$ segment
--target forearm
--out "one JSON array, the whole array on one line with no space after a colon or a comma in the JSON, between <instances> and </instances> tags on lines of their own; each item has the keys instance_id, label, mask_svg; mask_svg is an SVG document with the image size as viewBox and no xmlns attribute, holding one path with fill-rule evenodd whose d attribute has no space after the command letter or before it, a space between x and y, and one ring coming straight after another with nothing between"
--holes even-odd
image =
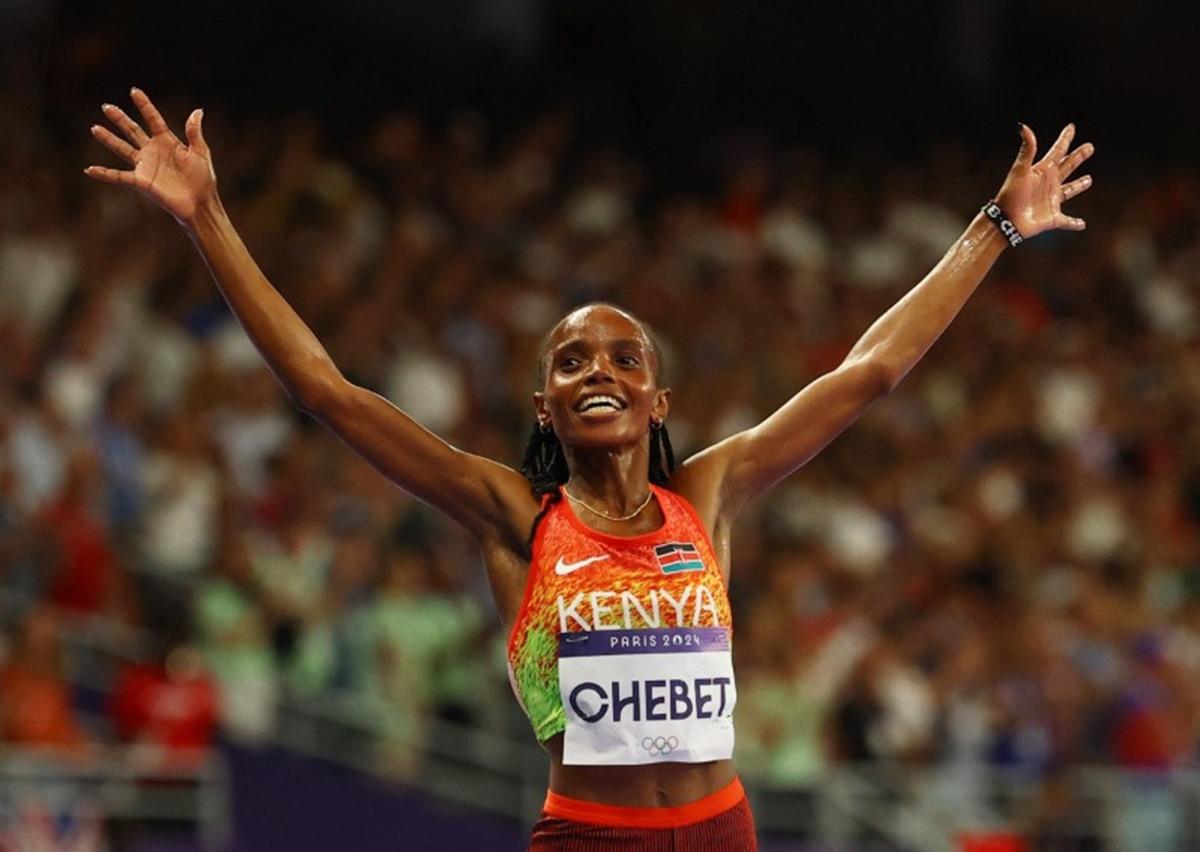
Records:
<instances>
[{"instance_id":1,"label":"forearm","mask_svg":"<svg viewBox=\"0 0 1200 852\"><path fill-rule=\"evenodd\" d=\"M210 202L198 206L195 216L184 223L185 230L199 251L225 300L251 340L292 399L303 407L310 408L323 390L340 377L340 373L317 338L263 274L228 217L219 199L214 195Z\"/></svg>"},{"instance_id":2,"label":"forearm","mask_svg":"<svg viewBox=\"0 0 1200 852\"><path fill-rule=\"evenodd\" d=\"M930 273L872 325L856 344L847 357L846 362L865 360L877 366L889 391L901 381L950 324L982 281L1008 243L993 224L979 213L960 238Z\"/></svg>"}]
</instances>

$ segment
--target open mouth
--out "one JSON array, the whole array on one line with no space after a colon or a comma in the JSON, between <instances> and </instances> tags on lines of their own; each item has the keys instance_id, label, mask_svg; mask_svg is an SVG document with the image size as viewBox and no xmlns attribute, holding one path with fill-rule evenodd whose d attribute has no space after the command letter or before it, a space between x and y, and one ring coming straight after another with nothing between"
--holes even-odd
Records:
<instances>
[{"instance_id":1,"label":"open mouth","mask_svg":"<svg viewBox=\"0 0 1200 852\"><path fill-rule=\"evenodd\" d=\"M596 394L583 397L574 407L576 412L597 414L602 413L617 412L623 410L627 406L624 402L615 396L604 394Z\"/></svg>"}]
</instances>

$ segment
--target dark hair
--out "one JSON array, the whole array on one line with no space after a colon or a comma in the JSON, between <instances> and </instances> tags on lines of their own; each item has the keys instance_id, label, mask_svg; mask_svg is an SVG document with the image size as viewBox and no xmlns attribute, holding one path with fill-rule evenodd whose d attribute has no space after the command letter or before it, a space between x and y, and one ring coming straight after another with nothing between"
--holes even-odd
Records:
<instances>
[{"instance_id":1,"label":"dark hair","mask_svg":"<svg viewBox=\"0 0 1200 852\"><path fill-rule=\"evenodd\" d=\"M550 507L561 499L559 487L567 482L570 474L561 444L553 429L544 429L535 421L523 457L521 472L529 480L533 495L539 499L549 495L549 500L533 521L527 546L531 549L538 525ZM665 487L675 468L675 459L667 428L665 423L652 423L650 431L650 447L648 467L648 476L651 483Z\"/></svg>"}]
</instances>

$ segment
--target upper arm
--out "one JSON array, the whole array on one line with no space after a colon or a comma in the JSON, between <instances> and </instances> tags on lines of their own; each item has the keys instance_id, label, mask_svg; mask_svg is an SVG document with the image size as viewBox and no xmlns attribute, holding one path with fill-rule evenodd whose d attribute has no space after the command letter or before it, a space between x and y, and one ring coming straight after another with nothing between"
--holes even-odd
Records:
<instances>
[{"instance_id":1,"label":"upper arm","mask_svg":"<svg viewBox=\"0 0 1200 852\"><path fill-rule=\"evenodd\" d=\"M430 432L382 396L339 378L305 409L308 413L328 428L383 475L409 493L460 522L480 540L496 537L521 542L538 509L524 476L509 467L456 448Z\"/></svg>"},{"instance_id":2,"label":"upper arm","mask_svg":"<svg viewBox=\"0 0 1200 852\"><path fill-rule=\"evenodd\" d=\"M807 462L860 416L874 401L887 392L891 385L887 374L869 359L851 360L813 381L762 422L703 451L687 461L678 474L682 489L702 510L702 516L715 527L727 522L751 499Z\"/></svg>"}]
</instances>

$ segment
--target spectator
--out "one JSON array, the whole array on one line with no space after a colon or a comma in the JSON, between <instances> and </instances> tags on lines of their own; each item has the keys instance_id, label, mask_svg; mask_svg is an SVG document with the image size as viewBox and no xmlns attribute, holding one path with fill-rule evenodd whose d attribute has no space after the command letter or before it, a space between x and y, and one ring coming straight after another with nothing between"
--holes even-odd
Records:
<instances>
[{"instance_id":1,"label":"spectator","mask_svg":"<svg viewBox=\"0 0 1200 852\"><path fill-rule=\"evenodd\" d=\"M235 529L223 535L216 563L218 573L202 582L196 596L194 619L199 646L215 681L221 721L227 731L236 738L257 742L266 738L273 732L278 686L267 621L262 610L245 537Z\"/></svg>"},{"instance_id":2,"label":"spectator","mask_svg":"<svg viewBox=\"0 0 1200 852\"><path fill-rule=\"evenodd\" d=\"M11 654L0 675L0 739L19 745L50 750L71 757L84 757L91 748L90 739L79 723L72 702L70 687L64 679L58 639L62 624L49 608L38 607L27 614L20 626Z\"/></svg>"},{"instance_id":3,"label":"spectator","mask_svg":"<svg viewBox=\"0 0 1200 852\"><path fill-rule=\"evenodd\" d=\"M202 762L212 744L217 717L217 694L197 650L184 644L168 649L163 659L147 664L132 664L125 667L114 686L109 711L119 736L123 741L137 745L142 758L157 766L186 767Z\"/></svg>"},{"instance_id":4,"label":"spectator","mask_svg":"<svg viewBox=\"0 0 1200 852\"><path fill-rule=\"evenodd\" d=\"M69 461L62 493L35 516L36 527L41 530L54 553L49 568L48 599L64 611L80 616L106 615L126 618L130 604L109 533L95 507L101 490L100 473L96 459L89 451L78 453Z\"/></svg>"}]
</instances>

